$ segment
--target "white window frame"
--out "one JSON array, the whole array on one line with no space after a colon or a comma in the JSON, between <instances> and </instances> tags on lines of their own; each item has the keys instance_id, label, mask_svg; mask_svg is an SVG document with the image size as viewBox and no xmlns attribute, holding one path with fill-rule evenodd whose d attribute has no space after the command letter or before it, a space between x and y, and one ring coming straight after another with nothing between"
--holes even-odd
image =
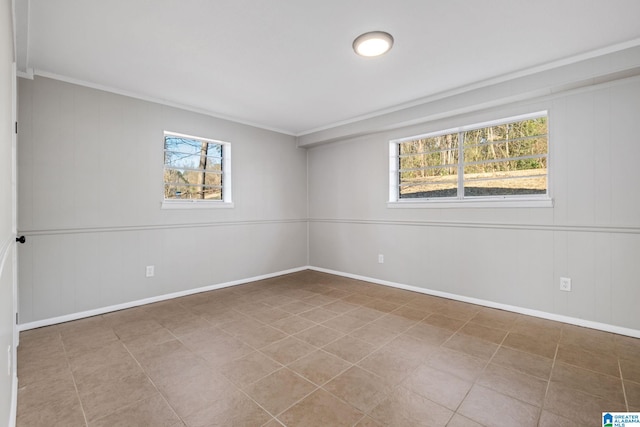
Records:
<instances>
[{"instance_id":1,"label":"white window frame","mask_svg":"<svg viewBox=\"0 0 640 427\"><path fill-rule=\"evenodd\" d=\"M550 193L551 185L551 143L548 131L547 138L547 194L535 195L514 195L461 197L459 190L457 197L426 198L410 198L400 199L399 194L399 155L398 148L401 143L418 139L434 137L449 134L462 132L514 122L550 116L546 110L468 125L407 137L391 140L389 144L389 196L387 204L388 208L445 208L472 207L476 208L493 207L553 207L553 200ZM458 173L458 189L463 184L464 174ZM459 144L459 159L462 159L463 144ZM463 165L459 164L457 168L461 169Z\"/></svg>"},{"instance_id":2,"label":"white window frame","mask_svg":"<svg viewBox=\"0 0 640 427\"><path fill-rule=\"evenodd\" d=\"M194 199L176 200L164 198L164 172L165 164L163 155L163 172L162 209L184 209L233 208L232 193L231 166L231 143L224 141L217 140L190 135L169 131L163 131L163 154L164 152L164 145L166 136L190 139L217 144L222 146L222 200L210 200Z\"/></svg>"}]
</instances>

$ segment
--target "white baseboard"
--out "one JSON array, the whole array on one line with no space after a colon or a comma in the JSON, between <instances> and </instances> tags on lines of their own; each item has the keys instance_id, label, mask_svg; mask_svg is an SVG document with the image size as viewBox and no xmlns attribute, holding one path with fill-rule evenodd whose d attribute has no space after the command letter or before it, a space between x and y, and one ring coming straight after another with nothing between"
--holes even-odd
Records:
<instances>
[{"instance_id":1,"label":"white baseboard","mask_svg":"<svg viewBox=\"0 0 640 427\"><path fill-rule=\"evenodd\" d=\"M425 294L474 304L550 320L618 334L636 338L640 338L640 330L633 329L577 318L536 310L515 306L444 292L368 277L319 267L309 266L308 269L378 284Z\"/></svg>"},{"instance_id":2,"label":"white baseboard","mask_svg":"<svg viewBox=\"0 0 640 427\"><path fill-rule=\"evenodd\" d=\"M66 315L26 323L18 325L18 330L23 331L66 322L94 316L125 309L153 303L204 292L244 284L255 281L261 280L310 269L306 266L295 268L253 277L192 289L152 297L124 303Z\"/></svg>"},{"instance_id":3,"label":"white baseboard","mask_svg":"<svg viewBox=\"0 0 640 427\"><path fill-rule=\"evenodd\" d=\"M251 282L302 271L307 269L369 282L386 286L459 301L555 321L637 338L640 338L640 330L633 329L536 310L485 300L393 282L360 275L343 272L314 266L304 266L296 268L209 286L172 293L92 310L36 321L18 325L19 331L23 331L107 313L120 310L213 290L239 285Z\"/></svg>"}]
</instances>

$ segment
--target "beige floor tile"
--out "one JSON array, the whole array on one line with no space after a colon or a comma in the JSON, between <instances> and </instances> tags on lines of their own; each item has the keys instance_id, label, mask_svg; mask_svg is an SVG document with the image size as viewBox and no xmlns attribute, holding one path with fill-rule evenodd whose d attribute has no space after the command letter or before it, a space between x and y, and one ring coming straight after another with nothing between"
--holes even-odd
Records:
<instances>
[{"instance_id":1,"label":"beige floor tile","mask_svg":"<svg viewBox=\"0 0 640 427\"><path fill-rule=\"evenodd\" d=\"M270 324L272 326L288 334L295 334L302 331L317 325L316 323L311 321L307 319L302 318L296 315L292 315L292 316L279 320Z\"/></svg>"},{"instance_id":2,"label":"beige floor tile","mask_svg":"<svg viewBox=\"0 0 640 427\"><path fill-rule=\"evenodd\" d=\"M267 346L288 336L283 332L270 326L265 325L254 329L243 331L237 334L237 338L243 341L250 346L256 349L259 349Z\"/></svg>"},{"instance_id":3,"label":"beige floor tile","mask_svg":"<svg viewBox=\"0 0 640 427\"><path fill-rule=\"evenodd\" d=\"M473 383L469 381L463 380L453 375L426 365L420 365L410 376L403 381L402 385L406 388L453 411L455 411L471 388Z\"/></svg>"},{"instance_id":4,"label":"beige floor tile","mask_svg":"<svg viewBox=\"0 0 640 427\"><path fill-rule=\"evenodd\" d=\"M344 314L355 310L358 306L348 303L342 300L338 299L338 300L332 302L328 304L323 306L324 309L334 312L338 314Z\"/></svg>"},{"instance_id":5,"label":"beige floor tile","mask_svg":"<svg viewBox=\"0 0 640 427\"><path fill-rule=\"evenodd\" d=\"M567 387L615 402L624 403L624 396L622 386L622 382L620 378L597 373L595 372L565 364L560 362L556 362L553 369L550 381L560 383Z\"/></svg>"},{"instance_id":6,"label":"beige floor tile","mask_svg":"<svg viewBox=\"0 0 640 427\"><path fill-rule=\"evenodd\" d=\"M280 363L286 365L316 350L316 347L294 337L289 336L285 338L261 349L261 352L265 354Z\"/></svg>"},{"instance_id":7,"label":"beige floor tile","mask_svg":"<svg viewBox=\"0 0 640 427\"><path fill-rule=\"evenodd\" d=\"M628 381L624 381L625 392L627 400L628 406L629 411L636 412L640 412L640 384Z\"/></svg>"},{"instance_id":8,"label":"beige floor tile","mask_svg":"<svg viewBox=\"0 0 640 427\"><path fill-rule=\"evenodd\" d=\"M452 417L453 412L425 398L402 387L399 387L369 413L371 417L384 425L393 426L433 426L431 427L445 426Z\"/></svg>"},{"instance_id":9,"label":"beige floor tile","mask_svg":"<svg viewBox=\"0 0 640 427\"><path fill-rule=\"evenodd\" d=\"M270 421L273 418L265 411L243 393L234 390L221 396L211 402L205 407L192 413L184 418L185 422L188 427L232 426L260 426Z\"/></svg>"},{"instance_id":10,"label":"beige floor tile","mask_svg":"<svg viewBox=\"0 0 640 427\"><path fill-rule=\"evenodd\" d=\"M365 306L361 306L349 312L349 314L354 317L356 317L367 322L370 322L380 318L385 315L385 312L380 311L370 307Z\"/></svg>"},{"instance_id":11,"label":"beige floor tile","mask_svg":"<svg viewBox=\"0 0 640 427\"><path fill-rule=\"evenodd\" d=\"M540 412L540 408L528 404L514 398L504 395L492 390L476 385L472 389L462 403L458 411L458 413L483 425L490 427L514 426L525 427L529 426L533 427L537 426Z\"/></svg>"},{"instance_id":12,"label":"beige floor tile","mask_svg":"<svg viewBox=\"0 0 640 427\"><path fill-rule=\"evenodd\" d=\"M367 416L365 416L354 426L357 427L382 427L382 424L379 423L371 418Z\"/></svg>"},{"instance_id":13,"label":"beige floor tile","mask_svg":"<svg viewBox=\"0 0 640 427\"><path fill-rule=\"evenodd\" d=\"M49 399L44 398L33 401L27 389L20 389L18 392L18 400L16 426L21 427L85 427L86 423L80 402L78 398L77 393L73 392L61 394L57 394Z\"/></svg>"},{"instance_id":14,"label":"beige floor tile","mask_svg":"<svg viewBox=\"0 0 640 427\"><path fill-rule=\"evenodd\" d=\"M104 417L98 419L91 423L89 427L119 427L140 426L175 427L183 424L180 419L159 393L152 397L127 405Z\"/></svg>"},{"instance_id":15,"label":"beige floor tile","mask_svg":"<svg viewBox=\"0 0 640 427\"><path fill-rule=\"evenodd\" d=\"M347 335L323 347L324 350L341 358L351 363L355 363L362 359L374 351L376 347L366 342Z\"/></svg>"},{"instance_id":16,"label":"beige floor tile","mask_svg":"<svg viewBox=\"0 0 640 427\"><path fill-rule=\"evenodd\" d=\"M482 425L461 415L456 413L453 416L447 425L447 427L483 427Z\"/></svg>"},{"instance_id":17,"label":"beige floor tile","mask_svg":"<svg viewBox=\"0 0 640 427\"><path fill-rule=\"evenodd\" d=\"M543 410L541 414L539 422L538 427L583 427L583 424L560 416L547 411ZM589 423L595 426L600 425L595 422Z\"/></svg>"},{"instance_id":18,"label":"beige floor tile","mask_svg":"<svg viewBox=\"0 0 640 427\"><path fill-rule=\"evenodd\" d=\"M157 376L162 377L174 374L178 375L189 367L205 363L203 359L192 352L178 340L173 340L153 346L146 347L138 352L133 354L135 358L141 365L146 372L152 377Z\"/></svg>"},{"instance_id":19,"label":"beige floor tile","mask_svg":"<svg viewBox=\"0 0 640 427\"><path fill-rule=\"evenodd\" d=\"M517 350L506 347L500 347L494 356L491 362L494 364L514 369L529 375L548 380L550 376L553 363L553 359L547 358L530 353Z\"/></svg>"},{"instance_id":20,"label":"beige floor tile","mask_svg":"<svg viewBox=\"0 0 640 427\"><path fill-rule=\"evenodd\" d=\"M261 379L281 368L283 366L261 353L256 351L244 357L228 362L220 367L219 371L228 379L240 387L244 387Z\"/></svg>"},{"instance_id":21,"label":"beige floor tile","mask_svg":"<svg viewBox=\"0 0 640 427\"><path fill-rule=\"evenodd\" d=\"M19 426L45 426L49 422L64 426L64 421L69 421L71 425L80 425L85 421L81 406L70 371L66 377L45 379L29 385L22 386L18 389L17 404L17 417Z\"/></svg>"},{"instance_id":22,"label":"beige floor tile","mask_svg":"<svg viewBox=\"0 0 640 427\"><path fill-rule=\"evenodd\" d=\"M293 335L297 338L317 347L322 347L344 336L342 332L320 325L315 326Z\"/></svg>"},{"instance_id":23,"label":"beige floor tile","mask_svg":"<svg viewBox=\"0 0 640 427\"><path fill-rule=\"evenodd\" d=\"M247 394L273 415L276 416L315 390L316 386L287 368L284 368L277 371L249 386L245 390Z\"/></svg>"},{"instance_id":24,"label":"beige floor tile","mask_svg":"<svg viewBox=\"0 0 640 427\"><path fill-rule=\"evenodd\" d=\"M363 414L351 406L343 402L320 388L277 417L287 426L314 427L320 427L333 426L337 427L344 426L352 426L362 418Z\"/></svg>"},{"instance_id":25,"label":"beige floor tile","mask_svg":"<svg viewBox=\"0 0 640 427\"><path fill-rule=\"evenodd\" d=\"M157 390L144 373L137 374L125 377L105 380L103 379L97 379L77 384L79 396L88 421L90 422L107 415L131 403L151 397L157 393Z\"/></svg>"},{"instance_id":26,"label":"beige floor tile","mask_svg":"<svg viewBox=\"0 0 640 427\"><path fill-rule=\"evenodd\" d=\"M111 342L119 340L118 338L111 328L99 326L100 327L91 327L83 328L77 333L70 333L63 335L62 339L67 356L72 358L78 355L98 349Z\"/></svg>"},{"instance_id":27,"label":"beige floor tile","mask_svg":"<svg viewBox=\"0 0 640 427\"><path fill-rule=\"evenodd\" d=\"M27 350L23 349L21 343L18 357L19 361L17 368L21 387L29 385L45 380L55 380L57 377L62 379L70 375L69 363L60 340L60 347L53 349L48 346L44 346L32 347Z\"/></svg>"},{"instance_id":28,"label":"beige floor tile","mask_svg":"<svg viewBox=\"0 0 640 427\"><path fill-rule=\"evenodd\" d=\"M480 324L476 323L472 320L461 328L457 333L477 338L497 344L501 344L507 334L507 331L484 326Z\"/></svg>"},{"instance_id":29,"label":"beige floor tile","mask_svg":"<svg viewBox=\"0 0 640 427\"><path fill-rule=\"evenodd\" d=\"M291 316L291 313L277 308L270 308L254 313L250 314L251 317L262 322L269 324L273 323Z\"/></svg>"},{"instance_id":30,"label":"beige floor tile","mask_svg":"<svg viewBox=\"0 0 640 427\"><path fill-rule=\"evenodd\" d=\"M386 381L387 383L395 385L400 383L416 369L422 361L413 355L389 345L382 348L369 355L358 363L359 366L371 372L375 373Z\"/></svg>"},{"instance_id":31,"label":"beige floor tile","mask_svg":"<svg viewBox=\"0 0 640 427\"><path fill-rule=\"evenodd\" d=\"M332 311L325 309L321 307L317 307L307 311L298 314L299 316L317 323L322 323L327 321L337 316L338 314Z\"/></svg>"},{"instance_id":32,"label":"beige floor tile","mask_svg":"<svg viewBox=\"0 0 640 427\"><path fill-rule=\"evenodd\" d=\"M599 353L592 353L579 346L568 344L559 344L558 351L556 358L557 361L594 371L616 377L620 377L620 370L617 357L613 354Z\"/></svg>"},{"instance_id":33,"label":"beige floor tile","mask_svg":"<svg viewBox=\"0 0 640 427\"><path fill-rule=\"evenodd\" d=\"M469 381L474 381L480 374L486 365L486 361L452 350L442 348L438 350L428 359L427 364L432 367L452 374L462 379Z\"/></svg>"},{"instance_id":34,"label":"beige floor tile","mask_svg":"<svg viewBox=\"0 0 640 427\"><path fill-rule=\"evenodd\" d=\"M454 334L451 330L440 328L424 322L420 322L405 331L404 334L425 341L430 344L438 346L443 343Z\"/></svg>"},{"instance_id":35,"label":"beige floor tile","mask_svg":"<svg viewBox=\"0 0 640 427\"><path fill-rule=\"evenodd\" d=\"M188 416L208 406L237 389L231 382L221 375L206 369L194 369L169 378L156 379L155 382L158 388L169 404L181 418Z\"/></svg>"},{"instance_id":36,"label":"beige floor tile","mask_svg":"<svg viewBox=\"0 0 640 427\"><path fill-rule=\"evenodd\" d=\"M498 345L488 341L470 336L457 333L442 345L443 347L458 351L488 361L495 353L498 348Z\"/></svg>"},{"instance_id":37,"label":"beige floor tile","mask_svg":"<svg viewBox=\"0 0 640 427\"><path fill-rule=\"evenodd\" d=\"M477 384L523 401L535 406L542 407L546 390L547 389L548 381L519 372L503 366L491 363L487 367L478 379Z\"/></svg>"},{"instance_id":38,"label":"beige floor tile","mask_svg":"<svg viewBox=\"0 0 640 427\"><path fill-rule=\"evenodd\" d=\"M454 318L448 317L444 315L440 314L434 314L425 318L422 322L433 326L452 331L456 331L460 329L466 322L466 321Z\"/></svg>"},{"instance_id":39,"label":"beige floor tile","mask_svg":"<svg viewBox=\"0 0 640 427\"><path fill-rule=\"evenodd\" d=\"M308 380L319 386L322 385L353 365L338 357L328 353L322 350L318 350L292 363L288 367Z\"/></svg>"},{"instance_id":40,"label":"beige floor tile","mask_svg":"<svg viewBox=\"0 0 640 427\"><path fill-rule=\"evenodd\" d=\"M619 361L623 379L626 380L635 382L640 384L640 353L633 359L625 357L621 357Z\"/></svg>"},{"instance_id":41,"label":"beige floor tile","mask_svg":"<svg viewBox=\"0 0 640 427\"><path fill-rule=\"evenodd\" d=\"M450 300L446 299L442 308L433 310L436 313L442 314L448 317L458 319L466 322L473 318L480 310L482 307L471 304L458 301Z\"/></svg>"},{"instance_id":42,"label":"beige floor tile","mask_svg":"<svg viewBox=\"0 0 640 427\"><path fill-rule=\"evenodd\" d=\"M405 306L402 306L390 313L397 316L404 317L410 320L418 322L429 316L433 313Z\"/></svg>"},{"instance_id":43,"label":"beige floor tile","mask_svg":"<svg viewBox=\"0 0 640 427\"><path fill-rule=\"evenodd\" d=\"M570 420L574 421L581 426L597 425L601 425L602 412L625 412L627 407L623 404L604 399L569 388L560 383L551 382L545 398L544 409L554 414Z\"/></svg>"},{"instance_id":44,"label":"beige floor tile","mask_svg":"<svg viewBox=\"0 0 640 427\"><path fill-rule=\"evenodd\" d=\"M362 412L368 412L380 403L393 389L385 383L383 379L373 374L358 367L351 368L323 386L324 389L350 404Z\"/></svg>"},{"instance_id":45,"label":"beige floor tile","mask_svg":"<svg viewBox=\"0 0 640 427\"><path fill-rule=\"evenodd\" d=\"M640 339L633 337L624 336L620 335L615 335L615 343L616 353L622 358L633 360L640 358Z\"/></svg>"},{"instance_id":46,"label":"beige floor tile","mask_svg":"<svg viewBox=\"0 0 640 427\"><path fill-rule=\"evenodd\" d=\"M311 310L315 308L315 306L306 303L302 301L296 300L296 301L289 303L279 307L281 309L293 314L299 314Z\"/></svg>"},{"instance_id":47,"label":"beige floor tile","mask_svg":"<svg viewBox=\"0 0 640 427\"><path fill-rule=\"evenodd\" d=\"M364 326L369 322L365 320L353 316L349 314L343 314L335 317L323 323L323 325L337 330L346 334Z\"/></svg>"},{"instance_id":48,"label":"beige floor tile","mask_svg":"<svg viewBox=\"0 0 640 427\"><path fill-rule=\"evenodd\" d=\"M510 332L528 336L536 337L540 339L555 343L556 343L560 340L562 333L562 323L552 321L545 319L537 318L529 316L521 316L516 321L511 328Z\"/></svg>"},{"instance_id":49,"label":"beige floor tile","mask_svg":"<svg viewBox=\"0 0 640 427\"><path fill-rule=\"evenodd\" d=\"M247 316L231 308L220 309L222 310L208 311L199 313L201 317L211 324L213 326L219 326L223 324L245 320L247 320Z\"/></svg>"},{"instance_id":50,"label":"beige floor tile","mask_svg":"<svg viewBox=\"0 0 640 427\"><path fill-rule=\"evenodd\" d=\"M371 344L377 347L386 344L399 335L396 331L380 326L369 323L362 327L352 331L349 335Z\"/></svg>"},{"instance_id":51,"label":"beige floor tile","mask_svg":"<svg viewBox=\"0 0 640 427\"><path fill-rule=\"evenodd\" d=\"M403 316L396 315L393 313L389 313L372 322L372 324L382 326L400 333L404 332L419 322L416 321Z\"/></svg>"},{"instance_id":52,"label":"beige floor tile","mask_svg":"<svg viewBox=\"0 0 640 427\"><path fill-rule=\"evenodd\" d=\"M555 358L557 343L548 340L540 336L534 336L519 334L521 333L510 332L503 342L503 345L507 347L549 358Z\"/></svg>"},{"instance_id":53,"label":"beige floor tile","mask_svg":"<svg viewBox=\"0 0 640 427\"><path fill-rule=\"evenodd\" d=\"M600 425L601 411L640 411L640 339L633 338L459 302L312 271L306 271L23 332L18 350L18 427L34 426L153 425L179 427L219 425L323 425L392 426L445 425L452 427L503 425L577 426ZM81 399L90 422L86 424Z\"/></svg>"},{"instance_id":54,"label":"beige floor tile","mask_svg":"<svg viewBox=\"0 0 640 427\"><path fill-rule=\"evenodd\" d=\"M336 302L338 299L321 294L317 294L310 297L304 299L303 302L318 307L322 307L330 303Z\"/></svg>"},{"instance_id":55,"label":"beige floor tile","mask_svg":"<svg viewBox=\"0 0 640 427\"><path fill-rule=\"evenodd\" d=\"M470 322L474 324L484 326L489 328L502 330L505 331L509 331L512 327L520 315L514 313L492 308L481 308L476 315L472 317Z\"/></svg>"}]
</instances>

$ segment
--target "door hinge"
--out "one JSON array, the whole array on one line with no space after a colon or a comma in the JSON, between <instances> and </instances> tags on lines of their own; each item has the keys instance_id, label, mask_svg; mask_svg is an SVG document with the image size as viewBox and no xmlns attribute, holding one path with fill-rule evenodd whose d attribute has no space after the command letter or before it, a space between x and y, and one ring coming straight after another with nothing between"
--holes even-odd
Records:
<instances>
[{"instance_id":1,"label":"door hinge","mask_svg":"<svg viewBox=\"0 0 640 427\"><path fill-rule=\"evenodd\" d=\"M18 312L14 313L16 314L16 320L15 322L17 326L19 323L19 316Z\"/></svg>"},{"instance_id":2,"label":"door hinge","mask_svg":"<svg viewBox=\"0 0 640 427\"><path fill-rule=\"evenodd\" d=\"M15 125L15 134L18 134L18 123L16 120Z\"/></svg>"}]
</instances>

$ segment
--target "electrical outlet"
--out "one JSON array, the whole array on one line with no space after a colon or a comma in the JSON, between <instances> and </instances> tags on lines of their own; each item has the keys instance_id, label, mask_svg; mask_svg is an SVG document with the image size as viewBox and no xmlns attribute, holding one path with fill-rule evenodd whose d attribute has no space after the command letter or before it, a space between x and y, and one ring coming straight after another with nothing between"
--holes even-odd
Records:
<instances>
[{"instance_id":1,"label":"electrical outlet","mask_svg":"<svg viewBox=\"0 0 640 427\"><path fill-rule=\"evenodd\" d=\"M571 279L569 278L561 277L560 280L560 290L563 291L570 292L571 290Z\"/></svg>"},{"instance_id":2,"label":"electrical outlet","mask_svg":"<svg viewBox=\"0 0 640 427\"><path fill-rule=\"evenodd\" d=\"M379 254L378 257L378 263L383 264L384 262L384 256L383 254Z\"/></svg>"},{"instance_id":3,"label":"electrical outlet","mask_svg":"<svg viewBox=\"0 0 640 427\"><path fill-rule=\"evenodd\" d=\"M153 264L150 266L146 266L146 277L153 277L155 273Z\"/></svg>"}]
</instances>

